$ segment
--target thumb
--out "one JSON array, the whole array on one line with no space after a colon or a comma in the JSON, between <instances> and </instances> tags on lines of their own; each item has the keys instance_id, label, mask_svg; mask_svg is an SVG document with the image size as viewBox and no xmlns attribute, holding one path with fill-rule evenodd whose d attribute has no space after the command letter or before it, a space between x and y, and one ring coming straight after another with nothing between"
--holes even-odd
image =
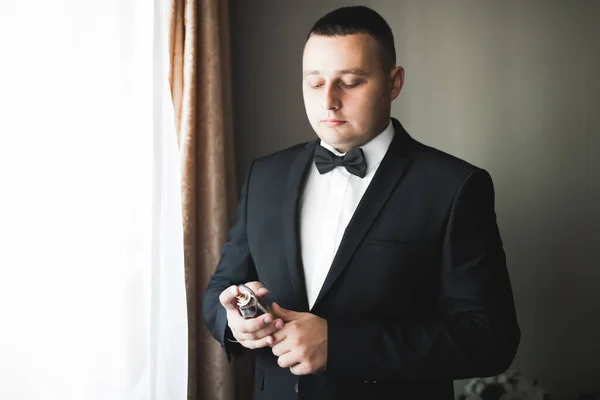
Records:
<instances>
[{"instance_id":1,"label":"thumb","mask_svg":"<svg viewBox=\"0 0 600 400\"><path fill-rule=\"evenodd\" d=\"M293 311L285 309L280 306L276 303L274 302L272 305L272 309L275 314L285 322L288 322L293 320L297 318L296 317L297 313Z\"/></svg>"}]
</instances>

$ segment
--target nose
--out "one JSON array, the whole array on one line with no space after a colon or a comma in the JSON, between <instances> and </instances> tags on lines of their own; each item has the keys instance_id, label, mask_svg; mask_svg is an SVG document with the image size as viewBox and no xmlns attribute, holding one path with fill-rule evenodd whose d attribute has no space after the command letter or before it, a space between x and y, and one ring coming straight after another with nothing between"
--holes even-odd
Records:
<instances>
[{"instance_id":1,"label":"nose","mask_svg":"<svg viewBox=\"0 0 600 400\"><path fill-rule=\"evenodd\" d=\"M326 85L324 92L324 97L322 101L322 107L327 110L338 110L341 106L341 102L336 88L332 85Z\"/></svg>"}]
</instances>

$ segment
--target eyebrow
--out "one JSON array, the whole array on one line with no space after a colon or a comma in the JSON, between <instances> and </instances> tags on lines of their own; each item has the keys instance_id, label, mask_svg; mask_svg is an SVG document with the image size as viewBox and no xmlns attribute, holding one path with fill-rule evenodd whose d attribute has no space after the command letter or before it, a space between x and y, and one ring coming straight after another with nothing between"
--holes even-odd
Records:
<instances>
[{"instance_id":1,"label":"eyebrow","mask_svg":"<svg viewBox=\"0 0 600 400\"><path fill-rule=\"evenodd\" d=\"M353 69L347 69L334 71L335 76L336 75L346 75L348 74L362 76L367 76L370 74L365 71L359 68L355 68ZM311 70L313 71L308 71L303 74L304 77L311 75L320 75L321 73L320 71L316 70Z\"/></svg>"}]
</instances>

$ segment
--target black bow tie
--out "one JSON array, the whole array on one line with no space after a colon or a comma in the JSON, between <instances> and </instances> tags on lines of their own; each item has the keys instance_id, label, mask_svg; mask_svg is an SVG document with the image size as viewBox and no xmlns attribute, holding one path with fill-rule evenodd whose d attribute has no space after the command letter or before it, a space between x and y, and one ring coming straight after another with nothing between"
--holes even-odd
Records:
<instances>
[{"instance_id":1,"label":"black bow tie","mask_svg":"<svg viewBox=\"0 0 600 400\"><path fill-rule=\"evenodd\" d=\"M318 145L315 151L314 160L316 166L320 174L326 173L338 166L344 166L348 172L363 179L366 174L367 166L362 148L355 148L349 151L343 156L337 156L320 145Z\"/></svg>"}]
</instances>

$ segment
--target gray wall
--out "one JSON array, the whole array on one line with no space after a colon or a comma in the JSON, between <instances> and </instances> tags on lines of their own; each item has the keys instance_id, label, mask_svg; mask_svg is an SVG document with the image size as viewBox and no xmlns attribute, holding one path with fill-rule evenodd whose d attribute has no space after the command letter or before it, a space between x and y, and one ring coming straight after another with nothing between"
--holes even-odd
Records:
<instances>
[{"instance_id":1,"label":"gray wall","mask_svg":"<svg viewBox=\"0 0 600 400\"><path fill-rule=\"evenodd\" d=\"M600 1L416 1L376 0L359 2L377 10L388 20L394 32L399 63L406 68L406 86L392 109L414 138L467 160L490 171L495 182L499 223L507 254L523 340L513 367L530 377L539 377L543 386L558 397L600 389L600 273L599 262L600 239ZM302 1L232 0L235 130L239 174L244 175L251 159L315 137L304 113L301 90L301 57L306 33L316 19L332 9L355 3L340 0Z\"/></svg>"}]
</instances>

